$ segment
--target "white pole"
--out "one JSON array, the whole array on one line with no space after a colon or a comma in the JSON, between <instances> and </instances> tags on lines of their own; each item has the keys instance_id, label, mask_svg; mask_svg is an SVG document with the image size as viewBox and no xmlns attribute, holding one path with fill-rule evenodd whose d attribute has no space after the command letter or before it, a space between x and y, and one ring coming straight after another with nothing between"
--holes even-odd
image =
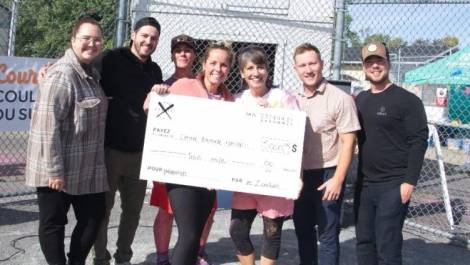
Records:
<instances>
[{"instance_id":1,"label":"white pole","mask_svg":"<svg viewBox=\"0 0 470 265\"><path fill-rule=\"evenodd\" d=\"M400 73L401 75L400 69L401 71L401 47L399 47L398 50L398 73L397 75L398 85L401 85L402 81L401 83L401 77Z\"/></svg>"},{"instance_id":2,"label":"white pole","mask_svg":"<svg viewBox=\"0 0 470 265\"><path fill-rule=\"evenodd\" d=\"M16 27L17 11L17 6L18 0L13 0L11 4L11 15L10 24L8 44L8 50L7 55L10 56L14 56L15 40Z\"/></svg>"},{"instance_id":3,"label":"white pole","mask_svg":"<svg viewBox=\"0 0 470 265\"><path fill-rule=\"evenodd\" d=\"M440 178L443 191L443 200L447 218L450 225L450 229L453 230L454 228L454 223L452 209L448 189L445 169L440 141L438 136L438 132L435 126L431 124L428 124L430 136L432 137L434 144L436 148L436 156L438 164L440 174Z\"/></svg>"}]
</instances>

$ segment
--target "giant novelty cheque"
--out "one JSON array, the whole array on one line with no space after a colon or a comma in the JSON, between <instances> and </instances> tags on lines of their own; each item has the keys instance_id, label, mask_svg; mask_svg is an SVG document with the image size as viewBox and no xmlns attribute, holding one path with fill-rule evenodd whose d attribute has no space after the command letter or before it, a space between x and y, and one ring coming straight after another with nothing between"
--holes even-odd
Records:
<instances>
[{"instance_id":1,"label":"giant novelty cheque","mask_svg":"<svg viewBox=\"0 0 470 265\"><path fill-rule=\"evenodd\" d=\"M159 95L152 92L148 117L141 173L142 179L179 184L292 198L297 198L302 185L300 176L306 116L304 112L294 110L256 107L229 102L175 95Z\"/></svg>"}]
</instances>

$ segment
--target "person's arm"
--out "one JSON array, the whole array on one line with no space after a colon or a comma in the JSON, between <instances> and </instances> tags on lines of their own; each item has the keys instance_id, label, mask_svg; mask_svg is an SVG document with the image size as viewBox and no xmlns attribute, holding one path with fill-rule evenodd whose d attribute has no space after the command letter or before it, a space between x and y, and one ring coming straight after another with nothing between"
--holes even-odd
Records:
<instances>
[{"instance_id":1,"label":"person's arm","mask_svg":"<svg viewBox=\"0 0 470 265\"><path fill-rule=\"evenodd\" d=\"M318 190L324 189L324 193L323 200L334 200L338 199L346 177L347 171L350 165L355 150L356 140L357 138L356 131L360 130L359 119L358 121L357 110L353 99L350 95L342 94L336 96L342 96L342 100L336 105L336 114L335 121L340 143L338 153L339 153L337 166L334 174L331 178L318 188Z\"/></svg>"},{"instance_id":2,"label":"person's arm","mask_svg":"<svg viewBox=\"0 0 470 265\"><path fill-rule=\"evenodd\" d=\"M407 165L406 174L400 188L402 202L405 203L409 201L413 191L418 181L424 158L427 147L427 140L429 134L426 115L423 104L419 98L413 96L407 105L407 110L404 114L404 120L407 136L407 140L410 146Z\"/></svg>"},{"instance_id":3,"label":"person's arm","mask_svg":"<svg viewBox=\"0 0 470 265\"><path fill-rule=\"evenodd\" d=\"M116 55L117 51L113 50L106 50L101 53L98 57L93 60L92 65L99 72L100 76L100 83L104 92L108 99L112 99L114 95L114 91L110 88L112 87L111 80L113 80L114 72L118 63L116 59Z\"/></svg>"},{"instance_id":4,"label":"person's arm","mask_svg":"<svg viewBox=\"0 0 470 265\"><path fill-rule=\"evenodd\" d=\"M161 83L163 84L156 84L152 86L151 90L147 95L143 105L143 109L145 113L147 113L149 109L150 100L150 96L152 92L156 92L156 93L161 95L169 93L169 87L167 84Z\"/></svg>"},{"instance_id":5,"label":"person's arm","mask_svg":"<svg viewBox=\"0 0 470 265\"><path fill-rule=\"evenodd\" d=\"M35 105L30 130L30 148L39 155L38 162L41 167L45 167L45 172L48 179L48 186L53 189L59 190L63 190L65 185L64 180L64 173L62 153L61 131L60 129L63 121L69 113L71 105L70 98L70 81L64 73L54 71L51 75L46 77L41 84L37 99Z\"/></svg>"},{"instance_id":6,"label":"person's arm","mask_svg":"<svg viewBox=\"0 0 470 265\"><path fill-rule=\"evenodd\" d=\"M94 59L92 63L92 67L94 67L100 74L101 76L103 73L103 61L105 57L108 57L108 54L111 54L111 50L107 49L102 52Z\"/></svg>"},{"instance_id":7,"label":"person's arm","mask_svg":"<svg viewBox=\"0 0 470 265\"><path fill-rule=\"evenodd\" d=\"M162 72L160 67L155 63L153 63L153 72L154 84L150 89L147 94L145 101L144 99L143 108L144 112L147 113L149 108L150 98L150 94L151 92L155 92L159 94L164 94L169 93L169 87L168 85L163 83Z\"/></svg>"},{"instance_id":8,"label":"person's arm","mask_svg":"<svg viewBox=\"0 0 470 265\"><path fill-rule=\"evenodd\" d=\"M154 79L154 84L162 84L164 83L163 78L162 70L158 64L154 63Z\"/></svg>"},{"instance_id":9,"label":"person's arm","mask_svg":"<svg viewBox=\"0 0 470 265\"><path fill-rule=\"evenodd\" d=\"M356 132L352 132L348 133L339 133L340 146L338 163L334 174L331 178L322 184L317 190L324 190L323 200L337 200L341 192L341 189L345 180L346 174L352 159L355 147L356 137Z\"/></svg>"},{"instance_id":10,"label":"person's arm","mask_svg":"<svg viewBox=\"0 0 470 265\"><path fill-rule=\"evenodd\" d=\"M47 71L53 64L53 62L48 62L39 69L37 78L38 84L42 82L42 81L45 77L47 73Z\"/></svg>"}]
</instances>

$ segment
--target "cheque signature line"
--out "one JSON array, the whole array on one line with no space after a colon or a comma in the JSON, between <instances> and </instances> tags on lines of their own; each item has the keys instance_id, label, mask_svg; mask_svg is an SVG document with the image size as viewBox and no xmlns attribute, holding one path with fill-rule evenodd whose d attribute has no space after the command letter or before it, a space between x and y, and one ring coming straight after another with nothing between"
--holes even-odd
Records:
<instances>
[{"instance_id":1,"label":"cheque signature line","mask_svg":"<svg viewBox=\"0 0 470 265\"><path fill-rule=\"evenodd\" d=\"M231 163L239 165L252 166L255 164L248 162L236 161L232 160Z\"/></svg>"},{"instance_id":2,"label":"cheque signature line","mask_svg":"<svg viewBox=\"0 0 470 265\"><path fill-rule=\"evenodd\" d=\"M174 155L185 156L188 154L180 152L176 152L161 150L150 150L150 152L155 153L160 153Z\"/></svg>"}]
</instances>

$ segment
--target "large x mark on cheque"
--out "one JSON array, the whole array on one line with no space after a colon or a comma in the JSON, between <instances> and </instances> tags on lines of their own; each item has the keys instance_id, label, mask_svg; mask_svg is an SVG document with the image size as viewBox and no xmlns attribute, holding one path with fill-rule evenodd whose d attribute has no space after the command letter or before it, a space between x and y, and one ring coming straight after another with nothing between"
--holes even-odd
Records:
<instances>
[{"instance_id":1,"label":"large x mark on cheque","mask_svg":"<svg viewBox=\"0 0 470 265\"><path fill-rule=\"evenodd\" d=\"M215 100L175 95L159 95L151 94L140 178L154 181L260 194L296 199L302 186L300 176L306 116L304 112L286 109L265 108Z\"/></svg>"}]
</instances>

